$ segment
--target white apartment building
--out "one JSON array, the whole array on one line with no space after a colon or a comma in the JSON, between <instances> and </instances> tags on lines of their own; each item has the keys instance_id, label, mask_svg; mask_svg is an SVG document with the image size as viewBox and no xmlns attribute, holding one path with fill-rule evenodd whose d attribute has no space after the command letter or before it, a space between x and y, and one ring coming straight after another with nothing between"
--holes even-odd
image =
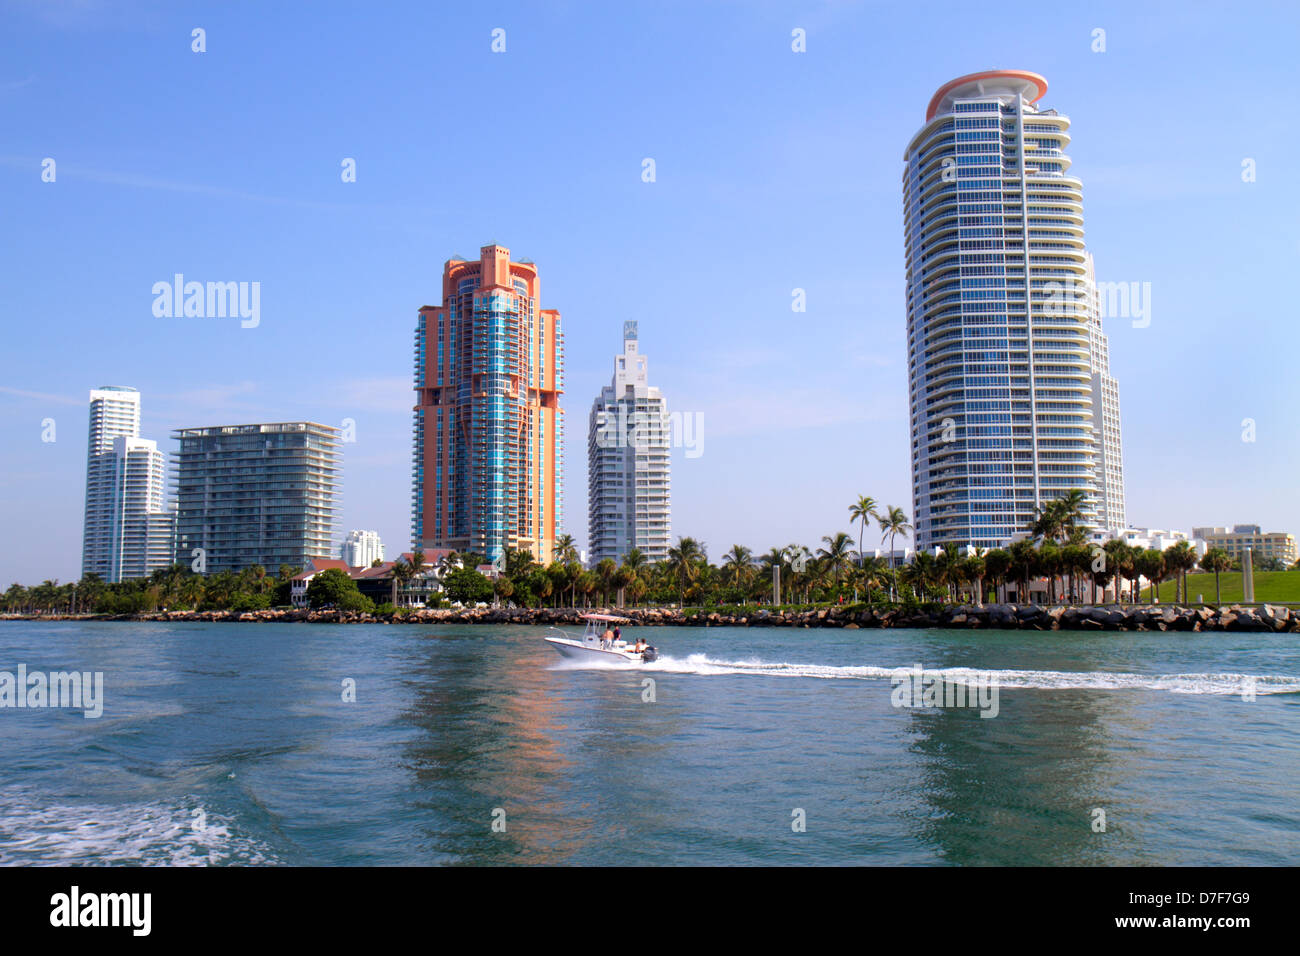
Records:
<instances>
[{"instance_id":1,"label":"white apartment building","mask_svg":"<svg viewBox=\"0 0 1300 956\"><path fill-rule=\"evenodd\" d=\"M1093 530L1089 536L1090 543L1101 544L1113 540L1122 540L1132 547L1147 550L1152 549L1162 551L1181 542L1189 543L1198 556L1203 556L1207 548L1206 542L1193 534L1178 530L1122 527Z\"/></svg>"},{"instance_id":2,"label":"white apartment building","mask_svg":"<svg viewBox=\"0 0 1300 956\"><path fill-rule=\"evenodd\" d=\"M1095 526L1124 513L1117 388L1110 376L1091 262L1085 247L1081 181L1069 174L1069 118L1036 105L1048 89L1044 77L1022 70L994 70L961 77L941 86L929 103L924 124L907 145L903 178L913 514L917 549L950 543L987 548L1004 546L1033 522L1039 506L1075 488L1086 492L1085 523Z\"/></svg>"},{"instance_id":3,"label":"white apartment building","mask_svg":"<svg viewBox=\"0 0 1300 956\"><path fill-rule=\"evenodd\" d=\"M1126 518L1119 392L1118 381L1110 374L1108 339L1103 331L1100 301L1096 280L1093 254L1086 253L1086 280L1090 313L1089 326L1089 347L1092 400L1092 421L1095 441L1097 482L1099 493L1096 509L1097 521L1102 528L1125 528Z\"/></svg>"},{"instance_id":4,"label":"white apartment building","mask_svg":"<svg viewBox=\"0 0 1300 956\"><path fill-rule=\"evenodd\" d=\"M351 567L369 568L376 560L384 561L384 547L377 531L352 530L347 535L342 546L341 557Z\"/></svg>"},{"instance_id":5,"label":"white apartment building","mask_svg":"<svg viewBox=\"0 0 1300 956\"><path fill-rule=\"evenodd\" d=\"M165 509L166 457L154 441L139 438L140 393L131 387L108 386L90 391L87 473L84 521L82 574L96 573L107 583L142 577L173 562L174 515Z\"/></svg>"},{"instance_id":6,"label":"white apartment building","mask_svg":"<svg viewBox=\"0 0 1300 956\"><path fill-rule=\"evenodd\" d=\"M633 549L639 549L651 563L666 559L670 538L670 463L671 429L666 402L659 389L648 385L647 359L639 353L637 322L624 322L624 351L617 356L613 380L593 402L589 419L588 465L589 485L588 557L592 565L608 557L619 563Z\"/></svg>"}]
</instances>

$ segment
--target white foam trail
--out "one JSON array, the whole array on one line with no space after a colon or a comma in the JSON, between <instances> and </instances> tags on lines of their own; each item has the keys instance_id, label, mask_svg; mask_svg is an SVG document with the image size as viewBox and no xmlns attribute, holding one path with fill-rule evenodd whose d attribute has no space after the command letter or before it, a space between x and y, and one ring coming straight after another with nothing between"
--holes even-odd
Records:
<instances>
[{"instance_id":1,"label":"white foam trail","mask_svg":"<svg viewBox=\"0 0 1300 956\"><path fill-rule=\"evenodd\" d=\"M968 684L975 680L993 680L1002 688L1048 689L1157 690L1187 694L1241 695L1248 682L1253 680L1256 694L1300 693L1300 677L1288 675L1251 675L1231 673L1202 673L1159 675L1100 671L1074 672L1031 670L982 670L971 668L924 668L927 675L939 675L953 683ZM867 665L843 666L751 660L718 660L703 654L693 654L682 660L667 655L655 662L636 666L639 670L706 676L729 675L769 676L819 679L890 680L900 668Z\"/></svg>"},{"instance_id":2,"label":"white foam trail","mask_svg":"<svg viewBox=\"0 0 1300 956\"><path fill-rule=\"evenodd\" d=\"M565 658L558 662L552 664L546 668L552 671L581 670L602 670L625 671L641 668L647 666L634 661L604 660L582 660Z\"/></svg>"},{"instance_id":3,"label":"white foam trail","mask_svg":"<svg viewBox=\"0 0 1300 956\"><path fill-rule=\"evenodd\" d=\"M111 805L48 805L32 794L12 790L0 793L0 865L163 865L168 866L237 864L258 865L279 863L270 849L250 838L231 834L231 819L206 810L203 830L194 829L194 810L203 808L199 802L185 808L158 803Z\"/></svg>"}]
</instances>

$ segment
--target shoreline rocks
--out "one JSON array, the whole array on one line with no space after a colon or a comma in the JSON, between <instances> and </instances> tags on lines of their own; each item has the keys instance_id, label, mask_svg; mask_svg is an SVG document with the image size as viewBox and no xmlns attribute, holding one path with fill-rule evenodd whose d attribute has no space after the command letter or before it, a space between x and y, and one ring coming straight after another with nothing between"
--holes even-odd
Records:
<instances>
[{"instance_id":1,"label":"shoreline rocks","mask_svg":"<svg viewBox=\"0 0 1300 956\"><path fill-rule=\"evenodd\" d=\"M1123 631L1207 631L1300 632L1300 609L1268 604L1243 606L1103 605L1052 606L992 604L931 607L873 606L860 605L794 609L755 608L681 611L674 608L598 609L628 618L634 626L897 628ZM126 615L0 614L0 620L74 621L385 623L396 624L501 624L580 627L584 609L483 607L459 609L416 609L391 615L331 610L175 611Z\"/></svg>"}]
</instances>

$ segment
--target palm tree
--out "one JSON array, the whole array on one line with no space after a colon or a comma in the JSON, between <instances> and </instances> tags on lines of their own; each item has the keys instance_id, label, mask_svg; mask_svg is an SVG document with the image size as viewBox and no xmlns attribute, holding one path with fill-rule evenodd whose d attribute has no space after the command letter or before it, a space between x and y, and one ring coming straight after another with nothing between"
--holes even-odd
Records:
<instances>
[{"instance_id":1,"label":"palm tree","mask_svg":"<svg viewBox=\"0 0 1300 956\"><path fill-rule=\"evenodd\" d=\"M552 550L554 559L565 564L578 560L578 552L572 534L560 534L554 542Z\"/></svg>"},{"instance_id":2,"label":"palm tree","mask_svg":"<svg viewBox=\"0 0 1300 956\"><path fill-rule=\"evenodd\" d=\"M1139 551L1121 539L1112 539L1102 544L1105 555L1105 565L1109 572L1114 575L1116 582L1116 603L1123 605L1123 586L1126 577L1136 575Z\"/></svg>"},{"instance_id":3,"label":"palm tree","mask_svg":"<svg viewBox=\"0 0 1300 956\"><path fill-rule=\"evenodd\" d=\"M599 580L595 574L591 572L583 570L579 567L579 572L575 580L575 586L577 591L583 594L584 598L584 606L590 606L590 597L599 588L600 584Z\"/></svg>"},{"instance_id":4,"label":"palm tree","mask_svg":"<svg viewBox=\"0 0 1300 956\"><path fill-rule=\"evenodd\" d=\"M1154 603L1156 587L1168 576L1168 570L1164 553L1154 548L1150 549L1135 549L1133 556L1133 570L1135 574L1147 578L1149 583L1148 600Z\"/></svg>"},{"instance_id":5,"label":"palm tree","mask_svg":"<svg viewBox=\"0 0 1300 956\"><path fill-rule=\"evenodd\" d=\"M683 607L686 588L694 584L700 573L700 562L707 560L702 545L692 537L679 537L678 543L668 549L666 563L676 581L679 595L679 602Z\"/></svg>"},{"instance_id":6,"label":"palm tree","mask_svg":"<svg viewBox=\"0 0 1300 956\"><path fill-rule=\"evenodd\" d=\"M391 598L390 602L394 607L398 607L398 592L399 586L404 588L414 575L413 566L399 559L393 565L390 571L391 581Z\"/></svg>"},{"instance_id":7,"label":"palm tree","mask_svg":"<svg viewBox=\"0 0 1300 956\"><path fill-rule=\"evenodd\" d=\"M498 603L505 601L507 602L514 592L514 586L510 578L504 575L501 575L493 581L493 589L498 599Z\"/></svg>"},{"instance_id":8,"label":"palm tree","mask_svg":"<svg viewBox=\"0 0 1300 956\"><path fill-rule=\"evenodd\" d=\"M605 557L599 561L594 570L601 598L601 606L607 605L609 592L614 586L614 577L617 570L617 566L612 558Z\"/></svg>"},{"instance_id":9,"label":"palm tree","mask_svg":"<svg viewBox=\"0 0 1300 956\"><path fill-rule=\"evenodd\" d=\"M1031 540L1021 540L1012 543L1008 549L1009 560L1007 573L1015 576L1018 583L1017 590L1017 604L1021 601L1028 603L1029 597L1029 579L1036 566L1038 555Z\"/></svg>"},{"instance_id":10,"label":"palm tree","mask_svg":"<svg viewBox=\"0 0 1300 956\"><path fill-rule=\"evenodd\" d=\"M851 547L852 543L849 535L841 531L832 536L825 536L821 539L827 546L818 550L817 554L825 563L826 569L831 575L833 586L838 587L841 575L852 564L854 553Z\"/></svg>"},{"instance_id":11,"label":"palm tree","mask_svg":"<svg viewBox=\"0 0 1300 956\"><path fill-rule=\"evenodd\" d=\"M984 580L987 573L987 549L982 553L978 552L964 560L964 573L966 578L973 586L974 603L978 607L982 607L984 598Z\"/></svg>"},{"instance_id":12,"label":"palm tree","mask_svg":"<svg viewBox=\"0 0 1300 956\"><path fill-rule=\"evenodd\" d=\"M760 567L767 581L771 581L773 586L772 601L774 605L781 603L781 596L778 590L778 576L785 569L787 562L786 549L774 547L760 559Z\"/></svg>"},{"instance_id":13,"label":"palm tree","mask_svg":"<svg viewBox=\"0 0 1300 956\"><path fill-rule=\"evenodd\" d=\"M997 587L1002 584L1011 564L1011 554L1005 549L998 548L990 550L984 554L985 571L993 586L995 602L997 599Z\"/></svg>"},{"instance_id":14,"label":"palm tree","mask_svg":"<svg viewBox=\"0 0 1300 956\"><path fill-rule=\"evenodd\" d=\"M628 586L627 593L634 606L638 604L643 597L648 593L648 585L639 576L633 578Z\"/></svg>"},{"instance_id":15,"label":"palm tree","mask_svg":"<svg viewBox=\"0 0 1300 956\"><path fill-rule=\"evenodd\" d=\"M859 566L862 567L863 555L863 537L866 527L873 521L879 521L878 505L873 497L860 495L856 503L849 507L851 522L856 521L860 522L859 545Z\"/></svg>"},{"instance_id":16,"label":"palm tree","mask_svg":"<svg viewBox=\"0 0 1300 956\"><path fill-rule=\"evenodd\" d=\"M895 535L900 534L908 534L913 530L904 511L899 507L888 505L884 516L879 516L877 520L882 533L882 543L887 535L890 541L890 565L894 572L894 590L897 591L897 574L894 553Z\"/></svg>"},{"instance_id":17,"label":"palm tree","mask_svg":"<svg viewBox=\"0 0 1300 956\"><path fill-rule=\"evenodd\" d=\"M620 608L624 606L626 591L629 585L637 579L636 572L625 563L618 567L613 576L613 585L617 590L617 604Z\"/></svg>"},{"instance_id":18,"label":"palm tree","mask_svg":"<svg viewBox=\"0 0 1300 956\"><path fill-rule=\"evenodd\" d=\"M753 572L752 553L750 548L734 543L732 548L725 554L723 559L724 579L732 586L739 589L744 588L749 581Z\"/></svg>"},{"instance_id":19,"label":"palm tree","mask_svg":"<svg viewBox=\"0 0 1300 956\"><path fill-rule=\"evenodd\" d=\"M198 607L205 597L205 587L203 577L197 574L186 575L179 587L179 603L192 609Z\"/></svg>"},{"instance_id":20,"label":"palm tree","mask_svg":"<svg viewBox=\"0 0 1300 956\"><path fill-rule=\"evenodd\" d=\"M1082 530L1081 522L1084 516L1083 509L1088 501L1087 494L1080 489L1073 489L1039 507L1037 516L1030 529L1035 537L1045 540L1058 540L1063 543L1070 539L1075 533Z\"/></svg>"},{"instance_id":21,"label":"palm tree","mask_svg":"<svg viewBox=\"0 0 1300 956\"><path fill-rule=\"evenodd\" d=\"M915 554L911 563L903 566L903 583L910 586L917 600L925 600L929 595L929 591L937 584L940 572L936 558L929 551L919 550Z\"/></svg>"},{"instance_id":22,"label":"palm tree","mask_svg":"<svg viewBox=\"0 0 1300 956\"><path fill-rule=\"evenodd\" d=\"M1218 548L1209 548L1200 560L1200 566L1207 571L1211 571L1215 574L1216 592L1215 604L1221 603L1220 572L1230 570L1232 563L1231 558L1225 550Z\"/></svg>"},{"instance_id":23,"label":"palm tree","mask_svg":"<svg viewBox=\"0 0 1300 956\"><path fill-rule=\"evenodd\" d=\"M570 591L570 606L576 606L576 596L582 576L586 573L581 564L576 559L566 562L563 566L563 574Z\"/></svg>"},{"instance_id":24,"label":"palm tree","mask_svg":"<svg viewBox=\"0 0 1300 956\"><path fill-rule=\"evenodd\" d=\"M871 603L871 592L873 587L885 587L888 580L886 572L887 566L883 559L874 556L861 559L856 580L864 589L866 602Z\"/></svg>"},{"instance_id":25,"label":"palm tree","mask_svg":"<svg viewBox=\"0 0 1300 956\"><path fill-rule=\"evenodd\" d=\"M1176 585L1176 600L1181 592L1181 602L1185 604L1188 600L1186 576L1186 572L1197 565L1197 556L1194 550L1187 541L1179 541L1166 550L1166 561L1171 570L1177 575L1177 579L1180 584Z\"/></svg>"}]
</instances>

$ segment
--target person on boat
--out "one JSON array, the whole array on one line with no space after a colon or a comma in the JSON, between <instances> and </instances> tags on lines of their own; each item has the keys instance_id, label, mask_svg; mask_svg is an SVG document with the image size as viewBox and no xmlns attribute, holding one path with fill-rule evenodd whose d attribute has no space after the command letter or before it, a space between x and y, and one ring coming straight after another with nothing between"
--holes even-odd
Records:
<instances>
[{"instance_id":1,"label":"person on boat","mask_svg":"<svg viewBox=\"0 0 1300 956\"><path fill-rule=\"evenodd\" d=\"M638 635L634 647L635 653L642 653L645 649L645 642L642 636Z\"/></svg>"},{"instance_id":2,"label":"person on boat","mask_svg":"<svg viewBox=\"0 0 1300 956\"><path fill-rule=\"evenodd\" d=\"M616 624L613 631L613 638L616 643L621 639L621 627Z\"/></svg>"},{"instance_id":3,"label":"person on boat","mask_svg":"<svg viewBox=\"0 0 1300 956\"><path fill-rule=\"evenodd\" d=\"M614 638L614 632L607 626L602 636L602 643L601 645L603 649L611 649Z\"/></svg>"}]
</instances>

